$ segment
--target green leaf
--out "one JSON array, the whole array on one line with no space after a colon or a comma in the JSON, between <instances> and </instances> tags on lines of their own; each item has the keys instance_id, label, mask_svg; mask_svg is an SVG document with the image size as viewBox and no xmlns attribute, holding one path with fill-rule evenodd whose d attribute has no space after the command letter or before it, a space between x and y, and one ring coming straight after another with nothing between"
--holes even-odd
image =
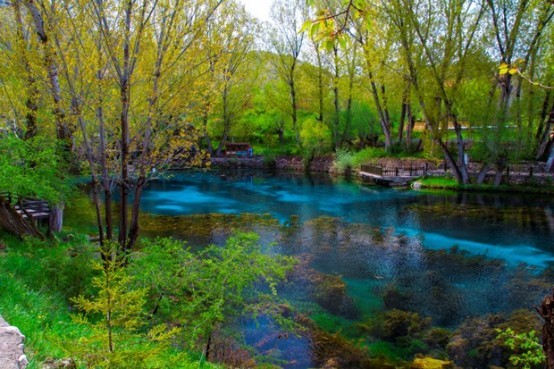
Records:
<instances>
[{"instance_id":1,"label":"green leaf","mask_svg":"<svg viewBox=\"0 0 554 369\"><path fill-rule=\"evenodd\" d=\"M309 28L313 26L314 22L310 20L306 20L308 21L305 21L299 31L299 33L301 33L306 32Z\"/></svg>"}]
</instances>

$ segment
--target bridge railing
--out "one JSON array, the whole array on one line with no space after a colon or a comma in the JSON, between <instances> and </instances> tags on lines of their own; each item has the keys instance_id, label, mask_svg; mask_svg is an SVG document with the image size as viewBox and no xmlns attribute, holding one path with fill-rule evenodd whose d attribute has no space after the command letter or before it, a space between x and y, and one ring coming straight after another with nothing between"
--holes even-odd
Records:
<instances>
[{"instance_id":1,"label":"bridge railing","mask_svg":"<svg viewBox=\"0 0 554 369\"><path fill-rule=\"evenodd\" d=\"M364 172L369 173L374 175L383 176L383 167L375 165L366 164L362 164L361 167L361 171Z\"/></svg>"},{"instance_id":2,"label":"bridge railing","mask_svg":"<svg viewBox=\"0 0 554 369\"><path fill-rule=\"evenodd\" d=\"M361 171L375 175L385 177L417 177L426 176L428 171L428 165L416 166L403 166L385 167L377 165L365 164L361 164Z\"/></svg>"}]
</instances>

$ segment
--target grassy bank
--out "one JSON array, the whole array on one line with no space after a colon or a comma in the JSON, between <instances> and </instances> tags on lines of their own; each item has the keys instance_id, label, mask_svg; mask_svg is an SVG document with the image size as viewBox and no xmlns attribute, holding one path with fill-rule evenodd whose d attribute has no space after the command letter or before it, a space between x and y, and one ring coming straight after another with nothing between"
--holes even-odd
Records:
<instances>
[{"instance_id":1,"label":"grassy bank","mask_svg":"<svg viewBox=\"0 0 554 369\"><path fill-rule=\"evenodd\" d=\"M90 337L93 333L90 326L76 323L71 316L77 312L69 302L70 298L87 292L90 287L90 280L94 274L90 266L90 260L95 256L94 249L83 237L65 236L65 242L41 242L31 239L23 241L0 232L0 314L12 325L17 326L26 337L25 350L29 360L29 369L39 369L48 358L58 359L70 357L76 359L79 365L79 356L87 354L87 347L78 344L83 337ZM193 355L161 348L157 362L171 363L172 368L218 368L208 363L201 364ZM135 347L139 350L156 343L146 343ZM80 368L85 368L81 363Z\"/></svg>"},{"instance_id":2,"label":"grassy bank","mask_svg":"<svg viewBox=\"0 0 554 369\"><path fill-rule=\"evenodd\" d=\"M554 186L541 186L511 185L500 185L496 186L488 184L480 184L482 185L474 184L465 185L459 184L454 178L438 177L431 177L417 180L418 185L422 189L438 189L442 190L465 191L486 192L509 193L524 193L547 194L554 194Z\"/></svg>"}]
</instances>

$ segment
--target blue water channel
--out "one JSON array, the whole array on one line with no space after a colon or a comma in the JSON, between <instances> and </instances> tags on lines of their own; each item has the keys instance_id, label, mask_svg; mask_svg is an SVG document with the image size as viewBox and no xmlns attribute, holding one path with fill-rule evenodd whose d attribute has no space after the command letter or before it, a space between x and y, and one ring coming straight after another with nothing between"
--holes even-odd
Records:
<instances>
[{"instance_id":1,"label":"blue water channel","mask_svg":"<svg viewBox=\"0 0 554 369\"><path fill-rule=\"evenodd\" d=\"M432 319L434 325L454 331L467 319L493 313L507 313L519 309L531 309L554 282L542 275L554 265L554 199L544 195L432 192L364 186L358 183L321 176L278 175L264 172L175 172L167 179L151 183L144 193L142 205L144 211L155 216L186 217L202 214L222 214L239 217L247 213L277 220L275 227L248 225L249 229L257 230L266 242L276 242L278 252L294 255L309 261L304 264L311 277L297 276L298 286L287 287L284 293L298 310L307 314L327 332L342 332L351 339L362 340L372 353L382 346L382 338L360 328L376 314L391 309L409 310ZM246 341L287 368L305 368L320 365L324 360L309 336L291 336L284 340L272 336L277 329L271 320L260 319L257 323L244 325ZM218 230L226 225L215 225L202 236L169 223L164 233L187 239L193 244L221 243L230 230ZM333 277L344 284L344 291L328 297L317 293L317 287L303 288L298 285Z\"/></svg>"},{"instance_id":2,"label":"blue water channel","mask_svg":"<svg viewBox=\"0 0 554 369\"><path fill-rule=\"evenodd\" d=\"M449 248L454 245L472 253L502 259L511 264L526 263L530 265L542 267L554 262L554 200L548 195L502 194L430 192L364 186L354 182L333 179L323 176L316 177L276 175L266 173L176 172L167 179L152 183L143 194L142 209L152 214L173 216L216 213L227 214L253 213L258 214L269 214L284 223L296 216L303 222L323 216L339 218L346 222L393 229L409 236L423 236L425 247L434 249Z\"/></svg>"}]
</instances>

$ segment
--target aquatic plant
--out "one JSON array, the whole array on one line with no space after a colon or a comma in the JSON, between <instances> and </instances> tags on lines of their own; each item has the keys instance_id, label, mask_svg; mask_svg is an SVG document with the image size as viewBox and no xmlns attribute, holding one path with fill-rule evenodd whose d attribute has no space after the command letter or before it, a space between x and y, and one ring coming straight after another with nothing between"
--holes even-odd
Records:
<instances>
[{"instance_id":1,"label":"aquatic plant","mask_svg":"<svg viewBox=\"0 0 554 369\"><path fill-rule=\"evenodd\" d=\"M504 329L497 329L497 339L501 340L513 353L509 358L511 363L518 368L529 369L540 366L538 364L544 364L545 360L546 360L544 352L536 331L517 333L512 328L508 328Z\"/></svg>"},{"instance_id":2,"label":"aquatic plant","mask_svg":"<svg viewBox=\"0 0 554 369\"><path fill-rule=\"evenodd\" d=\"M425 356L416 357L412 363L409 369L454 369L454 365L451 361L447 361L441 360L431 357Z\"/></svg>"},{"instance_id":3,"label":"aquatic plant","mask_svg":"<svg viewBox=\"0 0 554 369\"><path fill-rule=\"evenodd\" d=\"M500 314L491 314L486 316L467 319L453 334L447 347L447 352L454 361L456 365L466 368L474 368L487 367L491 365L505 367L509 362L509 357L514 352L510 352L503 339L499 338L498 330L503 331L510 329L516 332L526 332L536 330L541 325L539 320L530 310L519 310L506 317Z\"/></svg>"}]
</instances>

